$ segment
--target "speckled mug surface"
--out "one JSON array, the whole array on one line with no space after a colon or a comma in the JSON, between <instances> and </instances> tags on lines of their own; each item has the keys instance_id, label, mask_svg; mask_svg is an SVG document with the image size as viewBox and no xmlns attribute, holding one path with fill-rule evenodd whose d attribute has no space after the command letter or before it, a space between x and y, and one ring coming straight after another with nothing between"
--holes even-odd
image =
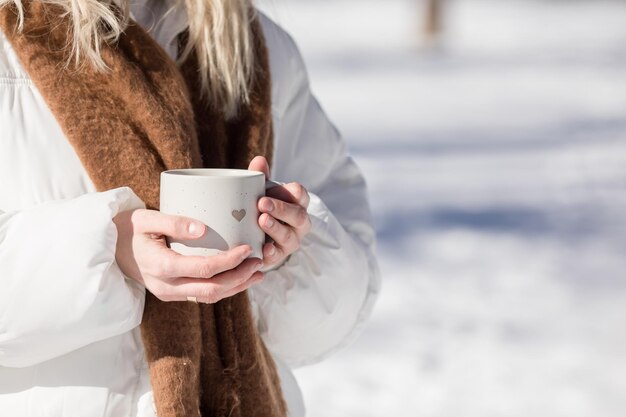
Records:
<instances>
[{"instance_id":1,"label":"speckled mug surface","mask_svg":"<svg viewBox=\"0 0 626 417\"><path fill-rule=\"evenodd\" d=\"M253 249L252 257L262 258L262 251L265 235L258 224L259 212L257 208L257 200L265 194L265 177L262 172L234 169L180 169L161 172L160 195L160 211L164 213L189 217L203 222L207 227L204 237L194 240L179 240L168 238L167 240L173 250L184 255L213 255L242 244L249 244Z\"/></svg>"}]
</instances>

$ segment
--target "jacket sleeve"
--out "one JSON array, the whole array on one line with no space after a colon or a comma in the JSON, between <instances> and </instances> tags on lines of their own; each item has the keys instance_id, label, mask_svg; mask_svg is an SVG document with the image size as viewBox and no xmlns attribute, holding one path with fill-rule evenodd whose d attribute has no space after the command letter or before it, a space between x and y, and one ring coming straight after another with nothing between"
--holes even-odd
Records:
<instances>
[{"instance_id":1,"label":"jacket sleeve","mask_svg":"<svg viewBox=\"0 0 626 417\"><path fill-rule=\"evenodd\" d=\"M259 322L259 330L268 348L293 367L317 362L353 340L369 316L380 287L379 271L374 253L375 239L364 180L358 168L348 154L344 142L311 93L305 67L294 41L280 28L263 16L262 21L269 49L272 75L275 142L273 166L273 180L302 183L311 193L311 202L308 210L313 226L311 233L304 238L299 249L280 267L267 273L264 281L252 288L250 292Z\"/></svg>"},{"instance_id":2,"label":"jacket sleeve","mask_svg":"<svg viewBox=\"0 0 626 417\"><path fill-rule=\"evenodd\" d=\"M115 262L117 231L112 219L120 211L145 207L140 199L128 188L118 188L107 192L87 194L74 199L50 202L17 212L0 212L0 366L19 367L30 366L59 356L91 343L129 331L140 323L143 311L144 289L138 284L125 278Z\"/></svg>"}]
</instances>

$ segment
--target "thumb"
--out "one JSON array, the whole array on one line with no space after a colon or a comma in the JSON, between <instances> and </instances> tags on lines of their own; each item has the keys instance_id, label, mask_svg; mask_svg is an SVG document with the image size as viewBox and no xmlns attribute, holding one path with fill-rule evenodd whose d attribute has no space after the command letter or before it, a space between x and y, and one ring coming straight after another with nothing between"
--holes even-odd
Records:
<instances>
[{"instance_id":1,"label":"thumb","mask_svg":"<svg viewBox=\"0 0 626 417\"><path fill-rule=\"evenodd\" d=\"M263 172L265 175L266 180L270 180L270 169L269 164L266 158L262 156L257 156L252 159L249 165L248 169L252 171L256 171Z\"/></svg>"},{"instance_id":2,"label":"thumb","mask_svg":"<svg viewBox=\"0 0 626 417\"><path fill-rule=\"evenodd\" d=\"M133 222L138 231L142 233L147 233L165 235L177 239L197 239L203 236L206 231L206 226L201 222L191 218L166 214L153 210L137 210L133 215Z\"/></svg>"}]
</instances>

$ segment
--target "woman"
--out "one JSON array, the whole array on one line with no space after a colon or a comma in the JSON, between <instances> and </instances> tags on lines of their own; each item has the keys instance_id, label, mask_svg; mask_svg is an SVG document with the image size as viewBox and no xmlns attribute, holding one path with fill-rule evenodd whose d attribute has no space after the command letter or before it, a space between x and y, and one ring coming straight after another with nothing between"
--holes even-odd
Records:
<instances>
[{"instance_id":1,"label":"woman","mask_svg":"<svg viewBox=\"0 0 626 417\"><path fill-rule=\"evenodd\" d=\"M287 34L245 0L144 0L118 4L95 0L0 0L0 297L0 414L10 416L192 416L209 415L304 416L302 398L290 368L319 361L352 340L370 313L379 285L372 228L363 179L338 135L311 94L304 65L295 44ZM165 168L227 166L270 172L268 160L272 161L272 179L286 184L259 201L259 224L273 242L265 244L262 259L248 258L249 247L237 247L215 257L182 257L166 247L164 236L192 239L203 235L206 226L191 219L158 213L158 173Z\"/></svg>"}]
</instances>

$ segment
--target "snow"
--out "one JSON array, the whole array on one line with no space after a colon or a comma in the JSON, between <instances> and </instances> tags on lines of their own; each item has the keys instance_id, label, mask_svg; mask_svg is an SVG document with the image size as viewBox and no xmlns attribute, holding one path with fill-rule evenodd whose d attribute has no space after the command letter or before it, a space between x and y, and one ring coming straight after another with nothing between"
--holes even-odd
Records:
<instances>
[{"instance_id":1,"label":"snow","mask_svg":"<svg viewBox=\"0 0 626 417\"><path fill-rule=\"evenodd\" d=\"M347 416L528 417L623 416L626 411L626 58L626 1L457 0L448 2L445 38L435 47L424 48L416 35L420 9L417 1L400 0L322 1L262 0L260 6L293 34L308 64L314 91L345 137L368 182L379 239L379 257L384 279L383 291L369 324L355 344L322 363L297 370L310 417Z\"/></svg>"}]
</instances>

